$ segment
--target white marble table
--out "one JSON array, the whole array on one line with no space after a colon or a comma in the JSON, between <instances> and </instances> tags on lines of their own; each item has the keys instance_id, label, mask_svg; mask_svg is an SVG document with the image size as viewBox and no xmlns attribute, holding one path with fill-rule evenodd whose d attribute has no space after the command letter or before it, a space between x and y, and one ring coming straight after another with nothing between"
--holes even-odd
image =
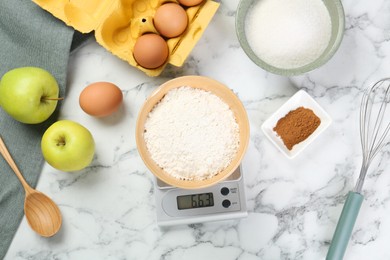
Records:
<instances>
[{"instance_id":1,"label":"white marble table","mask_svg":"<svg viewBox=\"0 0 390 260\"><path fill-rule=\"evenodd\" d=\"M324 259L347 193L353 188L360 168L361 156L358 126L358 112L362 89L383 77L390 75L390 2L385 0L361 1L345 0L346 24L345 36L338 52L326 65L310 73L290 79L267 73L253 64L241 49L235 34L235 12L239 0L223 0L215 17L182 68L168 67L160 77L151 78L110 54L92 40L72 54L69 66L68 86L60 117L79 122L91 130L96 141L96 155L91 166L78 173L62 173L45 164L37 189L46 193L58 203L63 215L63 226L59 234L49 239L40 237L31 231L24 218L5 259L170 259L222 259L226 260L279 259ZM162 230L156 226L153 178L138 155L135 143L135 120L141 106L148 94L160 84L171 78L192 74L209 76L227 85L237 93L247 109L251 127L250 145L243 163L249 216L243 219L183 226ZM390 152L389 145L374 163L364 186L364 201L345 258L350 260L390 259L388 244L390 240L390 167L388 163ZM322 135L295 159L289 160L266 139L260 128L262 123L280 106L299 89L305 89L332 117L333 123ZM109 81L118 85L124 92L124 105L118 113L106 119L96 119L85 114L78 105L79 92L88 84L96 81Z\"/></svg>"}]
</instances>

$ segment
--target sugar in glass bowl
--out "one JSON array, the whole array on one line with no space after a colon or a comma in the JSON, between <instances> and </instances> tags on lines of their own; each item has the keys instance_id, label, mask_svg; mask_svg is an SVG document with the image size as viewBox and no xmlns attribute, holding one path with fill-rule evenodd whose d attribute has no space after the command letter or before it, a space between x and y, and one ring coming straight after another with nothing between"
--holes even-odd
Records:
<instances>
[{"instance_id":1,"label":"sugar in glass bowl","mask_svg":"<svg viewBox=\"0 0 390 260\"><path fill-rule=\"evenodd\" d=\"M238 6L236 16L236 31L238 39L242 48L248 57L256 64L265 70L275 74L286 76L293 76L302 74L318 68L327 62L336 52L341 42L343 36L345 19L344 15L344 11L340 0L320 0L324 5L329 14L330 19L328 43L324 43L323 48L316 57L302 65L292 66L281 66L285 60L294 54L294 44L302 50L296 52L305 51L309 54L313 54L313 49L322 43L317 43L306 49L301 47L308 41L313 39L306 39L305 30L311 32L314 30L320 30L324 29L317 25L324 21L314 13L306 13L307 17L306 21L313 21L317 24L309 23L303 24L300 18L295 21L289 21L288 15L292 15L285 4L293 4L294 1L304 7L303 9L308 8L302 0L287 1L285 0L241 0ZM262 38L263 34L253 34L253 16L257 10L255 21L261 20L261 30L256 29L271 37L266 38ZM281 13L268 12L266 8L274 8L279 3ZM279 32L279 37L286 38L286 41L272 42L271 38L275 36L277 38ZM270 53L267 49L274 48L276 55L272 60L268 57ZM284 25L295 30L288 30L284 33L281 29ZM265 56L259 57L259 42ZM322 32L314 32L318 37L323 37ZM262 1L262 10L260 13L258 4ZM283 11L288 17L284 21L276 19L284 19ZM290 41L289 40L297 35L303 36ZM312 2L306 1L306 3L315 4ZM295 13L301 13L299 9ZM262 17L257 16L261 13ZM301 26L306 28L299 28ZM280 49L282 51L275 51Z\"/></svg>"}]
</instances>

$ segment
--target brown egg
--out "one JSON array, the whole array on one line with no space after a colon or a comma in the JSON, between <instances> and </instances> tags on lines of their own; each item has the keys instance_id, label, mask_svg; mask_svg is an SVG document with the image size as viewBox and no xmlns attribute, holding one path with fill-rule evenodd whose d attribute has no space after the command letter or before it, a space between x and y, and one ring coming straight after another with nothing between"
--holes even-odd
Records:
<instances>
[{"instance_id":1,"label":"brown egg","mask_svg":"<svg viewBox=\"0 0 390 260\"><path fill-rule=\"evenodd\" d=\"M160 36L156 34L145 34L138 38L135 44L133 52L134 57L137 63L141 66L148 69L153 69L159 67L165 63L168 58L169 52L168 46L164 39Z\"/></svg>"},{"instance_id":2,"label":"brown egg","mask_svg":"<svg viewBox=\"0 0 390 260\"><path fill-rule=\"evenodd\" d=\"M188 23L188 18L186 13L184 9L179 5L175 3L168 3L160 6L157 10L154 16L154 25L159 33L164 36L168 38L176 37L182 34L186 30Z\"/></svg>"},{"instance_id":3,"label":"brown egg","mask_svg":"<svg viewBox=\"0 0 390 260\"><path fill-rule=\"evenodd\" d=\"M123 95L121 89L115 85L111 83L107 82L96 82L89 85L80 93L79 100L79 104L83 111L92 116L101 117L107 116L113 113L118 110L121 104L123 99Z\"/></svg>"},{"instance_id":4,"label":"brown egg","mask_svg":"<svg viewBox=\"0 0 390 260\"><path fill-rule=\"evenodd\" d=\"M203 2L205 0L178 0L180 4L181 4L188 7L197 5Z\"/></svg>"}]
</instances>

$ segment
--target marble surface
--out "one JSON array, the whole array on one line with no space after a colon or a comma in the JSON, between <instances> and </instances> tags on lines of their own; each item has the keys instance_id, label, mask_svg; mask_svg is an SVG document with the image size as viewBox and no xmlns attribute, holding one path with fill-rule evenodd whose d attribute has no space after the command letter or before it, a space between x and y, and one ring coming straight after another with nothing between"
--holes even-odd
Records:
<instances>
[{"instance_id":1,"label":"marble surface","mask_svg":"<svg viewBox=\"0 0 390 260\"><path fill-rule=\"evenodd\" d=\"M13 259L207 259L241 260L264 259L324 259L347 193L353 188L359 171L362 157L360 148L358 112L363 89L382 77L390 76L390 2L385 0L359 1L343 0L346 17L345 36L337 53L325 66L301 76L288 78L267 73L253 64L241 49L235 34L235 14L238 0L223 0L215 17L182 68L168 67L160 77L152 78L115 57L92 40L70 55L68 86L60 117L76 121L90 129L96 141L96 155L90 167L77 173L64 173L45 165L37 188L46 193L58 203L63 215L63 227L57 235L49 239L40 237L30 230L24 218L4 259ZM193 74L211 77L225 84L235 91L247 109L251 128L250 144L243 165L249 216L243 219L181 226L161 230L156 224L153 178L138 155L134 136L136 116L146 97L160 84L171 78ZM387 146L373 163L363 189L364 201L344 259L390 259L390 253L387 248L390 237L390 166L386 163L390 156L390 147ZM331 126L297 157L290 161L267 140L261 130L262 123L279 107L299 89L305 89L333 118ZM124 95L124 105L119 112L109 118L97 119L86 115L78 106L78 97L84 86L96 81L110 81L120 86Z\"/></svg>"}]
</instances>

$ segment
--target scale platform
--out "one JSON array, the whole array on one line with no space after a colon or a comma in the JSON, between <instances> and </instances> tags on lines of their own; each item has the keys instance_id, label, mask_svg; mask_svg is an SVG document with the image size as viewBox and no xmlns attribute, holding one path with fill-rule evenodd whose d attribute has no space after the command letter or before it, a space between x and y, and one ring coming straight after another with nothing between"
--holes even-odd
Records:
<instances>
[{"instance_id":1,"label":"scale platform","mask_svg":"<svg viewBox=\"0 0 390 260\"><path fill-rule=\"evenodd\" d=\"M210 187L196 190L183 189L171 186L155 178L155 191L157 218L157 224L162 227L186 224L203 223L203 222L225 220L229 219L242 218L248 216L246 204L244 181L242 171L241 165L225 180Z\"/></svg>"}]
</instances>

